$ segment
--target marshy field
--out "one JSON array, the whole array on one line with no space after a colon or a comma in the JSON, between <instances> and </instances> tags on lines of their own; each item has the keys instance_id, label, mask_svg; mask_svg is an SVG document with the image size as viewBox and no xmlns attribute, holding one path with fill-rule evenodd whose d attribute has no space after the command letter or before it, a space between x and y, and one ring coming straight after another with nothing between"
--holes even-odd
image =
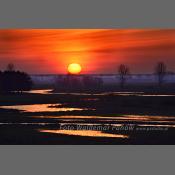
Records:
<instances>
[{"instance_id":1,"label":"marshy field","mask_svg":"<svg viewBox=\"0 0 175 175\"><path fill-rule=\"evenodd\" d=\"M1 62L0 69L0 144L34 145L38 144L47 145L45 144L53 145L66 144L70 145L85 144L115 144L144 144L175 144L174 136L175 132L175 49L175 30L171 29L66 29L6 29L0 30L0 37L2 48L0 55Z\"/></svg>"},{"instance_id":2,"label":"marshy field","mask_svg":"<svg viewBox=\"0 0 175 175\"><path fill-rule=\"evenodd\" d=\"M47 144L53 145L54 144L68 144L72 145L77 144L158 144L175 144L174 135L175 137L175 97L174 99L175 94L161 92L154 94L150 92L118 92L82 93L54 92L50 89L32 90L27 93L18 93L0 94L0 144Z\"/></svg>"}]
</instances>

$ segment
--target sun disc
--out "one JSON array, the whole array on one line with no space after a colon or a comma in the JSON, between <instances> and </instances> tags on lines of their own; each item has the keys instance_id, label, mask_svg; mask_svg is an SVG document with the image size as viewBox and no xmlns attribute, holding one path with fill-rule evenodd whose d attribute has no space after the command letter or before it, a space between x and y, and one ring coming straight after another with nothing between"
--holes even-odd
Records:
<instances>
[{"instance_id":1,"label":"sun disc","mask_svg":"<svg viewBox=\"0 0 175 175\"><path fill-rule=\"evenodd\" d=\"M73 64L69 64L68 68L68 72L71 74L79 74L80 73L82 69L80 64L76 63L71 63Z\"/></svg>"}]
</instances>

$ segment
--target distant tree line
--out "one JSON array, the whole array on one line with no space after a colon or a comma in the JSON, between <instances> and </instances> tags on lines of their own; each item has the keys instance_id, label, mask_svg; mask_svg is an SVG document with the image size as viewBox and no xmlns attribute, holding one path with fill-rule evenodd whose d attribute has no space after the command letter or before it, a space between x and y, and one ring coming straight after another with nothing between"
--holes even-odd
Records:
<instances>
[{"instance_id":1,"label":"distant tree line","mask_svg":"<svg viewBox=\"0 0 175 175\"><path fill-rule=\"evenodd\" d=\"M16 71L14 66L13 64L9 64L6 70L2 72L0 70L0 93L19 92L27 91L31 90L33 84L31 79L29 75L27 73L19 71ZM59 89L68 90L80 90L84 91L84 90L88 91L101 90L103 89L103 83L102 79L98 78L93 78L89 76L87 76L83 77L82 81L80 81L75 77L71 75L68 75L68 76L58 83L59 84L57 88ZM158 62L155 67L155 71L154 72L157 77L158 86L161 88L163 86L164 80L165 75L166 77L167 71L166 64L163 62ZM130 72L130 68L126 65L125 64L121 64L118 68L118 74L120 81L120 86L122 90L125 86L129 77Z\"/></svg>"},{"instance_id":2,"label":"distant tree line","mask_svg":"<svg viewBox=\"0 0 175 175\"><path fill-rule=\"evenodd\" d=\"M15 71L14 65L13 64L9 64L7 67L7 69L3 72L0 71L0 91L1 93L18 92L22 93L23 91L27 91L31 90L32 86L32 81L30 77L27 73L19 71Z\"/></svg>"},{"instance_id":3,"label":"distant tree line","mask_svg":"<svg viewBox=\"0 0 175 175\"><path fill-rule=\"evenodd\" d=\"M160 87L162 87L164 80L165 75L166 77L167 71L166 64L163 62L158 62L156 66L155 65L155 70L154 72L157 77L158 85ZM123 64L121 64L120 66L119 64L118 70L118 74L120 78L120 85L122 89L123 89L126 83L128 75L129 75L130 71L129 67Z\"/></svg>"},{"instance_id":4,"label":"distant tree line","mask_svg":"<svg viewBox=\"0 0 175 175\"><path fill-rule=\"evenodd\" d=\"M73 92L79 91L77 92L82 91L82 92L85 91L91 92L98 91L102 90L103 86L103 80L100 78L95 78L90 76L86 76L88 75L82 77L82 79L78 79L80 78L75 75L72 75L68 74L68 75L60 80L58 80L58 83L56 89L62 91L75 91Z\"/></svg>"},{"instance_id":5,"label":"distant tree line","mask_svg":"<svg viewBox=\"0 0 175 175\"><path fill-rule=\"evenodd\" d=\"M69 92L70 91L83 91L81 92L86 91L90 92L101 91L105 90L104 84L102 79L98 77L87 76L87 75L80 78L80 77L76 75L68 74L68 75L57 81L57 86L55 87L57 91L65 91ZM121 89L122 90L124 89L130 76L130 68L126 65L125 64L121 64L118 68L118 72L117 76L119 77L119 86ZM155 67L154 70L154 75L156 75L157 80L157 84L160 89L163 86L164 80L164 79L167 73L166 64L163 62L158 62ZM12 69L12 66L9 66L10 69Z\"/></svg>"}]
</instances>

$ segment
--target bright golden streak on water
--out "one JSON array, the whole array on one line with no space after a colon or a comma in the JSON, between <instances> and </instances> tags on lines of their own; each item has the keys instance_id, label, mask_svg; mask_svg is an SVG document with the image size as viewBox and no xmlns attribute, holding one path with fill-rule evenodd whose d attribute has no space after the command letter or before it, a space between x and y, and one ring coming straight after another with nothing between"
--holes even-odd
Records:
<instances>
[{"instance_id":1,"label":"bright golden streak on water","mask_svg":"<svg viewBox=\"0 0 175 175\"><path fill-rule=\"evenodd\" d=\"M127 135L117 134L103 133L105 132L90 130L40 130L40 132L52 133L59 134L72 135L77 136L92 137L102 137L117 138L128 138L128 136Z\"/></svg>"},{"instance_id":2,"label":"bright golden streak on water","mask_svg":"<svg viewBox=\"0 0 175 175\"><path fill-rule=\"evenodd\" d=\"M22 105L6 106L0 106L1 109L10 109L19 110L27 112L57 112L64 111L62 112L67 111L81 111L85 109L79 108L74 108L64 107L66 108L61 107L61 106L61 104L35 104L33 105ZM59 105L60 105L60 107L58 107ZM55 106L53 105L57 105Z\"/></svg>"}]
</instances>

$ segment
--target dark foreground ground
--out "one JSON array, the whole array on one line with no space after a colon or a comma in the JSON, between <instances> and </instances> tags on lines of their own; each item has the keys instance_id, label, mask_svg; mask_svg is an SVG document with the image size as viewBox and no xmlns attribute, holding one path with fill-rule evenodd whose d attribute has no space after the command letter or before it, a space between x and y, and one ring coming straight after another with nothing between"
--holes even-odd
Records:
<instances>
[{"instance_id":1,"label":"dark foreground ground","mask_svg":"<svg viewBox=\"0 0 175 175\"><path fill-rule=\"evenodd\" d=\"M72 144L70 145L79 144L175 144L175 129L172 127L155 130L150 129L149 125L146 129L137 130L138 126L138 122L136 121L118 121L117 124L134 125L133 131L125 130L120 131L116 130L108 130L103 132L109 133L129 135L129 138L89 137L60 134L47 133L39 132L39 130L55 130L59 128L61 122L64 123L64 121L59 122L55 117L64 116L88 116L120 117L124 115L138 115L165 116L172 117L172 119L164 124L168 125L174 123L175 111L175 96L145 96L129 95L131 96L108 94L104 95L98 94L94 95L56 94L18 94L0 95L0 106L17 105L40 104L54 104L61 103L63 107L71 107L86 108L86 110L78 111L50 112L29 112L14 110L0 109L0 144L39 144ZM103 120L103 121L89 119L82 121L84 124L89 123L92 125L96 123L103 125L108 124L113 124L114 121ZM158 121L151 123L159 125ZM70 122L69 125L76 125ZM52 116L52 118L46 117L47 116ZM43 115L43 118L39 117Z\"/></svg>"}]
</instances>

